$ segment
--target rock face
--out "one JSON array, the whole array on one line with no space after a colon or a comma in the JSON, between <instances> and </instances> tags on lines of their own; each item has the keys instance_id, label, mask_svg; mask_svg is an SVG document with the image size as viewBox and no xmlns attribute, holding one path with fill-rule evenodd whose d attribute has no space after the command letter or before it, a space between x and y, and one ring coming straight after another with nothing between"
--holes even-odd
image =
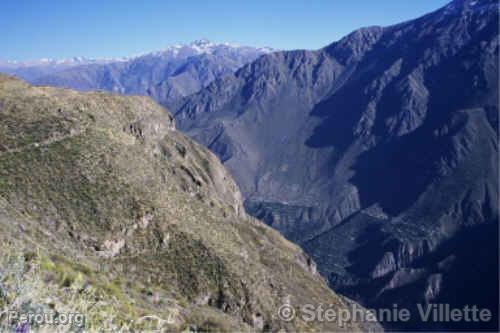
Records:
<instances>
[{"instance_id":1,"label":"rock face","mask_svg":"<svg viewBox=\"0 0 500 333\"><path fill-rule=\"evenodd\" d=\"M217 78L232 73L242 66L271 51L269 48L259 48L212 43L206 40L200 40L187 45L179 45L170 47L164 50L126 59L120 59L116 61L102 61L97 60L84 62L80 65L74 62L67 64L63 62L55 64L51 62L45 63L0 65L0 72L12 74L38 85L47 85L70 88L82 91L101 90L123 94L149 96L165 106L174 106L180 98L198 91Z\"/></svg>"},{"instance_id":2,"label":"rock face","mask_svg":"<svg viewBox=\"0 0 500 333\"><path fill-rule=\"evenodd\" d=\"M296 307L306 304L331 304L336 310L347 309L349 302L330 291L326 283L315 271L311 259L275 231L244 213L240 193L234 182L213 154L176 131L172 117L149 98L113 96L102 93L79 93L64 89L34 87L15 79L0 75L0 236L2 244L0 251L0 302L2 309L33 308L37 311L78 312L86 315L86 329L91 331L123 328L206 331L325 331L359 330L365 327L355 322L309 322L300 317L290 321L280 320L278 308L286 302Z\"/></svg>"},{"instance_id":3,"label":"rock face","mask_svg":"<svg viewBox=\"0 0 500 333\"><path fill-rule=\"evenodd\" d=\"M395 303L412 308L419 302L440 302L460 306L471 304L489 308L496 315L498 311L498 65L498 3L490 0L457 1L415 20L388 27L371 27L358 30L321 50L281 52L266 55L188 98L174 115L180 129L215 152L228 168L242 190L247 211L260 218L303 247L317 262L319 271L327 278L333 288L369 306L389 308ZM486 324L409 322L399 328L469 329L496 328L497 317Z\"/></svg>"}]
</instances>

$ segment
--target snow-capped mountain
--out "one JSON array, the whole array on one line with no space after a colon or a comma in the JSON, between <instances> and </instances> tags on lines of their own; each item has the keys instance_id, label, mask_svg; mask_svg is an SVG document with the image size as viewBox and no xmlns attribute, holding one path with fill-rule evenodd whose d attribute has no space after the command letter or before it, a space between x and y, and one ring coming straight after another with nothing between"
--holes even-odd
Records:
<instances>
[{"instance_id":1,"label":"snow-capped mountain","mask_svg":"<svg viewBox=\"0 0 500 333\"><path fill-rule=\"evenodd\" d=\"M189 44L176 44L159 51L144 54L143 56L151 55L152 56L161 56L182 57L205 54L215 54L223 52L253 52L257 51L263 53L269 53L275 51L271 48L267 47L259 47L239 46L241 45L226 42L224 43L215 43L206 39L194 40Z\"/></svg>"},{"instance_id":2,"label":"snow-capped mountain","mask_svg":"<svg viewBox=\"0 0 500 333\"><path fill-rule=\"evenodd\" d=\"M148 95L164 105L172 105L176 103L182 98L198 91L217 78L234 72L239 68L265 54L272 52L271 48L262 48L243 46L227 43L214 43L202 38L189 44L181 44L170 46L162 50L129 57L105 59L93 59L78 57L63 60L45 59L24 62L10 61L0 62L0 71L23 79L35 84L65 87L84 91L93 90L103 90L126 94Z\"/></svg>"}]
</instances>

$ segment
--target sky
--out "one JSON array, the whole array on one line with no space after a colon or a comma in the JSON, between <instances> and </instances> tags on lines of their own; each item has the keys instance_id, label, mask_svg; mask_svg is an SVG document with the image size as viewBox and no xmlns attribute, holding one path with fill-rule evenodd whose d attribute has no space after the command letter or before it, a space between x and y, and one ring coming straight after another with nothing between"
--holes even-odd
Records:
<instances>
[{"instance_id":1,"label":"sky","mask_svg":"<svg viewBox=\"0 0 500 333\"><path fill-rule=\"evenodd\" d=\"M242 45L267 46L279 49L317 49L338 39L359 27L375 25L390 25L420 16L444 5L449 1L440 0L265 0L67 0L0 0L0 60L30 60L42 58L66 58L76 56L95 58L129 56L157 50L179 43L186 43L203 38L216 42L230 42Z\"/></svg>"}]
</instances>

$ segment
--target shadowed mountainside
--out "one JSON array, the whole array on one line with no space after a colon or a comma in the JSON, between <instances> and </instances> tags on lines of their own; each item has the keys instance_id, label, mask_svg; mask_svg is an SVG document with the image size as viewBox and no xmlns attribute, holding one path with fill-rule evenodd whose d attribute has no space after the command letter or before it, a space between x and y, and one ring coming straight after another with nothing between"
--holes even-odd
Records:
<instances>
[{"instance_id":1,"label":"shadowed mountainside","mask_svg":"<svg viewBox=\"0 0 500 333\"><path fill-rule=\"evenodd\" d=\"M320 50L280 52L266 55L228 76L214 82L197 94L190 96L174 115L180 129L215 152L227 167L242 190L247 211L268 223L305 249L316 260L319 269L333 288L371 307L390 307L395 303L412 308L418 303L474 304L490 308L495 316L490 323L432 323L410 322L398 327L414 329L496 328L498 319L498 152L498 2L490 0L469 1L457 0L436 11L415 20L388 27L363 28Z\"/></svg>"}]
</instances>

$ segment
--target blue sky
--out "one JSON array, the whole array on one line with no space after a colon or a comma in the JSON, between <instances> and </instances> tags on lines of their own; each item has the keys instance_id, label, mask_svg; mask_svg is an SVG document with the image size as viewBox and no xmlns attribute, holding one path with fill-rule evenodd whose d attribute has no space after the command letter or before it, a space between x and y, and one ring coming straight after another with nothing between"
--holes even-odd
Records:
<instances>
[{"instance_id":1,"label":"blue sky","mask_svg":"<svg viewBox=\"0 0 500 333\"><path fill-rule=\"evenodd\" d=\"M42 58L62 58L75 56L96 57L126 56L160 49L172 44L204 38L218 42L233 42L244 45L267 46L282 49L294 49L299 48L316 49L338 39L356 28L372 25L389 25L416 17L439 8L448 2L444 0L294 0L137 0L0 0L0 59L23 60Z\"/></svg>"}]
</instances>

